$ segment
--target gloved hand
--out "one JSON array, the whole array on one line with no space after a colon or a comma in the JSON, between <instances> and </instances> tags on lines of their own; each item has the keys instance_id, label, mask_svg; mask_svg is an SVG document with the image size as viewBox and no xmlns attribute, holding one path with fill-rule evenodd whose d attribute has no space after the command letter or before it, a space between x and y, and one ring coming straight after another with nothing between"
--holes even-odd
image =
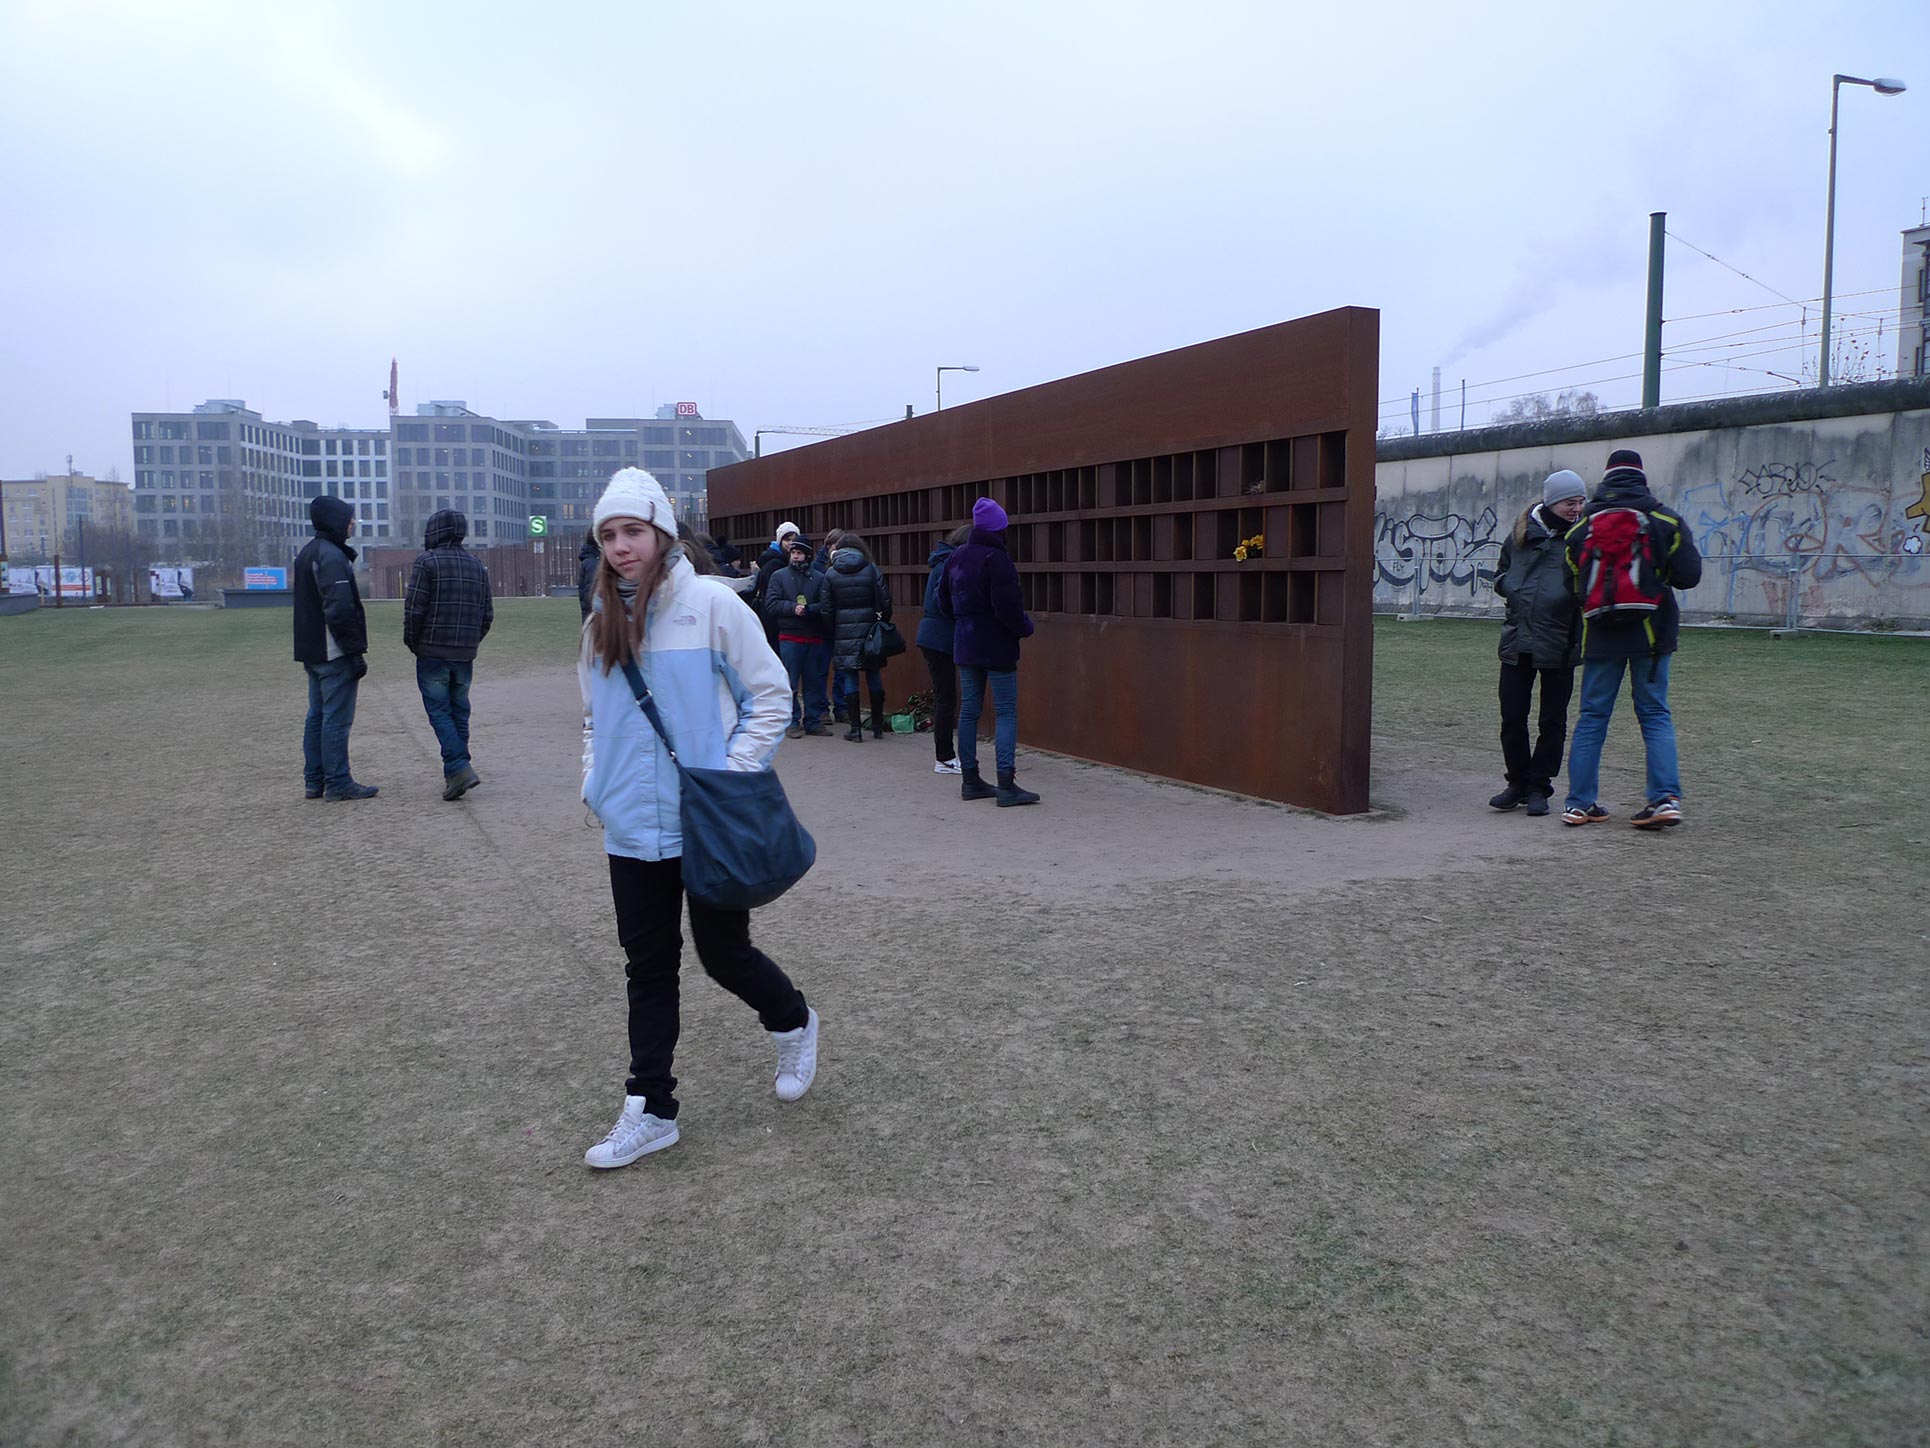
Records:
<instances>
[{"instance_id":1,"label":"gloved hand","mask_svg":"<svg viewBox=\"0 0 1930 1448\"><path fill-rule=\"evenodd\" d=\"M358 653L350 657L350 678L360 681L369 672L365 653Z\"/></svg>"}]
</instances>

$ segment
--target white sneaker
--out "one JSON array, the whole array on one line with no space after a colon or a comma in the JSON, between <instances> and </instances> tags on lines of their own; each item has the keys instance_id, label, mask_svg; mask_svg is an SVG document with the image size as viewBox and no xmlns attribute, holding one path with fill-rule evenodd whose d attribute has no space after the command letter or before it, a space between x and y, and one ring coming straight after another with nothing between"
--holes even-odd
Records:
<instances>
[{"instance_id":1,"label":"white sneaker","mask_svg":"<svg viewBox=\"0 0 1930 1448\"><path fill-rule=\"evenodd\" d=\"M662 1119L645 1111L646 1097L626 1096L623 1111L607 1137L586 1152L584 1159L586 1166L598 1169L610 1169L626 1166L643 1155L674 1145L681 1137L676 1121Z\"/></svg>"},{"instance_id":2,"label":"white sneaker","mask_svg":"<svg viewBox=\"0 0 1930 1448\"><path fill-rule=\"evenodd\" d=\"M818 1064L819 1018L814 1009L807 1008L808 1017L806 1025L788 1032L771 1032L771 1038L778 1049L778 1064L775 1085L776 1097L785 1102L798 1100L808 1091L814 1079Z\"/></svg>"},{"instance_id":3,"label":"white sneaker","mask_svg":"<svg viewBox=\"0 0 1930 1448\"><path fill-rule=\"evenodd\" d=\"M934 766L934 773L942 775L957 775L961 773L961 766L959 760L955 757L949 760L936 762Z\"/></svg>"}]
</instances>

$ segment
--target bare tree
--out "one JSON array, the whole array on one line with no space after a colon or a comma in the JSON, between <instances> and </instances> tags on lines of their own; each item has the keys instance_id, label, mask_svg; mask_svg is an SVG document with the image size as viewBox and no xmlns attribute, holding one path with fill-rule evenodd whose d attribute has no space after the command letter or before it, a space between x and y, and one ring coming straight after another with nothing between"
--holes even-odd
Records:
<instances>
[{"instance_id":1,"label":"bare tree","mask_svg":"<svg viewBox=\"0 0 1930 1448\"><path fill-rule=\"evenodd\" d=\"M1491 418L1495 424L1506 424L1541 421L1558 417L1591 416L1600 411L1599 397L1591 391L1571 389L1561 391L1552 398L1546 393L1531 394L1513 399L1507 407L1496 411Z\"/></svg>"}]
</instances>

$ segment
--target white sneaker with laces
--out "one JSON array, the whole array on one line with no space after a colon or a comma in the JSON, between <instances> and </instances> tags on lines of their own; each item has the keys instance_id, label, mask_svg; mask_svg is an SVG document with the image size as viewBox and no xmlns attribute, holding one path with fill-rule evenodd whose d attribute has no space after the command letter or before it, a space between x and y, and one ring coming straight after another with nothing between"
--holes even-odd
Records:
<instances>
[{"instance_id":1,"label":"white sneaker with laces","mask_svg":"<svg viewBox=\"0 0 1930 1448\"><path fill-rule=\"evenodd\" d=\"M814 1079L818 1064L819 1018L815 1010L807 1008L807 1024L791 1031L769 1033L778 1050L778 1064L775 1085L776 1096L782 1101L797 1101L808 1091Z\"/></svg>"},{"instance_id":2,"label":"white sneaker with laces","mask_svg":"<svg viewBox=\"0 0 1930 1448\"><path fill-rule=\"evenodd\" d=\"M674 1145L681 1136L676 1121L662 1119L645 1111L646 1097L627 1095L622 1113L606 1138L587 1151L583 1160L587 1166L598 1169L612 1169L628 1165L643 1155Z\"/></svg>"},{"instance_id":3,"label":"white sneaker with laces","mask_svg":"<svg viewBox=\"0 0 1930 1448\"><path fill-rule=\"evenodd\" d=\"M934 773L942 775L957 775L961 773L960 761L955 757L949 760L936 762L934 766Z\"/></svg>"}]
</instances>

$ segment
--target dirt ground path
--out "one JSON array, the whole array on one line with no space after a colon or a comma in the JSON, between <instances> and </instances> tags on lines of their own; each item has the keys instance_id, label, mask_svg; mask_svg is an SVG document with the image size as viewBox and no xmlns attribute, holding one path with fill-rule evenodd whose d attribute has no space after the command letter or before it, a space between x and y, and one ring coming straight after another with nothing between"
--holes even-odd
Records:
<instances>
[{"instance_id":1,"label":"dirt ground path","mask_svg":"<svg viewBox=\"0 0 1930 1448\"><path fill-rule=\"evenodd\" d=\"M0 723L10 825L0 1131L6 1153L0 1442L459 1444L1386 1443L1858 1444L1919 1442L1929 1411L1922 929L1873 928L1871 894L1768 872L1741 824L1654 840L1469 809L1492 785L1473 754L1386 743L1370 818L1334 821L1039 755L1021 761L1041 808L962 804L921 737L787 742L780 769L821 850L820 867L755 926L825 1017L824 1074L803 1103L779 1105L755 1019L686 964L682 1144L608 1176L579 1165L621 1102L622 988L599 842L574 800L578 705L566 671L483 672L475 694L479 792L447 806L413 687L380 658L353 734L357 773L384 789L364 806L304 803L292 761L299 692L282 674L153 710L138 741L63 675Z\"/></svg>"}]
</instances>

